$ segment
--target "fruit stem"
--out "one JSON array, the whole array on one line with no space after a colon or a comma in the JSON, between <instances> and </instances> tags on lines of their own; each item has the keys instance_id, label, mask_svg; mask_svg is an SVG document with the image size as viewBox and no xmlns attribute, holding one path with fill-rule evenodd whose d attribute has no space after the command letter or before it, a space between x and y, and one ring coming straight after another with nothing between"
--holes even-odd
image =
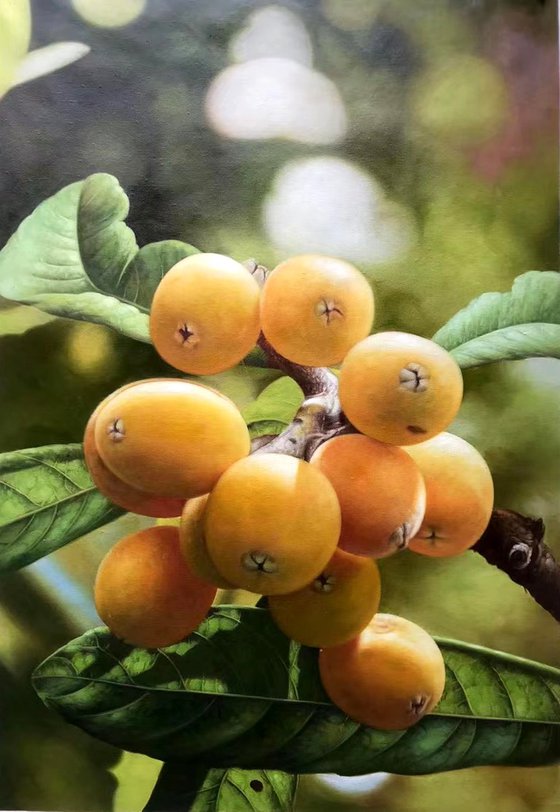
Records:
<instances>
[{"instance_id":1,"label":"fruit stem","mask_svg":"<svg viewBox=\"0 0 560 812\"><path fill-rule=\"evenodd\" d=\"M279 369L294 380L303 391L304 401L291 423L279 436L256 439L253 443L252 449L253 453L282 453L308 460L319 445L334 436L355 431L343 414L338 396L338 380L335 374L327 368L304 366L292 362L280 355L261 332L258 341L258 345L265 355L269 366ZM262 288L270 272L266 267L254 259L248 259L243 264Z\"/></svg>"},{"instance_id":2,"label":"fruit stem","mask_svg":"<svg viewBox=\"0 0 560 812\"><path fill-rule=\"evenodd\" d=\"M304 366L293 363L276 352L262 332L257 343L265 354L269 365L275 367L293 378L303 391L304 401L298 410L291 424L279 435L265 442L259 442L253 446L254 453L282 453L308 460L319 445L334 436L355 431L342 412L338 396L338 380L335 374L326 368Z\"/></svg>"}]
</instances>

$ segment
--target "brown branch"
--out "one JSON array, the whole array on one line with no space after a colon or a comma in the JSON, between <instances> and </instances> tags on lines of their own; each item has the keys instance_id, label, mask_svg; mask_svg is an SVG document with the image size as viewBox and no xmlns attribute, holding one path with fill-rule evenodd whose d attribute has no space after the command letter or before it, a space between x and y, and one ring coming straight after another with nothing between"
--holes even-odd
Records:
<instances>
[{"instance_id":1,"label":"brown branch","mask_svg":"<svg viewBox=\"0 0 560 812\"><path fill-rule=\"evenodd\" d=\"M269 365L280 370L290 376L301 387L304 397L304 401L290 425L278 436L267 442L258 442L253 445L253 453L283 453L309 460L316 447L328 439L339 434L354 431L342 412L338 396L338 381L336 376L327 368L303 366L294 363L278 354L261 332L258 343L266 355Z\"/></svg>"},{"instance_id":2,"label":"brown branch","mask_svg":"<svg viewBox=\"0 0 560 812\"><path fill-rule=\"evenodd\" d=\"M485 558L488 562L505 572L513 581L526 589L536 601L556 619L560 621L560 567L549 548L543 540L545 527L542 519L534 519L509 510L497 510L493 511L489 525L484 534L472 549Z\"/></svg>"},{"instance_id":3,"label":"brown branch","mask_svg":"<svg viewBox=\"0 0 560 812\"><path fill-rule=\"evenodd\" d=\"M280 355L267 340L262 332L258 340L258 345L266 355L269 366L276 368L288 375L300 386L306 399L320 395L338 399L338 384L336 376L326 368L318 367L303 366L292 362Z\"/></svg>"}]
</instances>

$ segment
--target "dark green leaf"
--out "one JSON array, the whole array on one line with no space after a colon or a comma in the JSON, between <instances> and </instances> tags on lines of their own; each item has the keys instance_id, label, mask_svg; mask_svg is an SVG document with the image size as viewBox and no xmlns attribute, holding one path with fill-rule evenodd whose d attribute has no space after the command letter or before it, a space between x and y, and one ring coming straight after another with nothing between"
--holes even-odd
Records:
<instances>
[{"instance_id":1,"label":"dark green leaf","mask_svg":"<svg viewBox=\"0 0 560 812\"><path fill-rule=\"evenodd\" d=\"M124 511L108 502L94 486L83 460L82 446L78 444L54 445L0 454L0 572L23 567L121 515Z\"/></svg>"},{"instance_id":2,"label":"dark green leaf","mask_svg":"<svg viewBox=\"0 0 560 812\"><path fill-rule=\"evenodd\" d=\"M267 368L268 364L267 359L264 353L260 347L256 346L243 360L243 364L248 366L255 367L262 367Z\"/></svg>"},{"instance_id":3,"label":"dark green leaf","mask_svg":"<svg viewBox=\"0 0 560 812\"><path fill-rule=\"evenodd\" d=\"M515 280L510 293L486 293L474 300L456 315L434 335L433 340L449 351L463 369L497 361L521 359L538 356L548 356L560 358L560 274L556 272L543 272L531 271L520 276Z\"/></svg>"},{"instance_id":4,"label":"dark green leaf","mask_svg":"<svg viewBox=\"0 0 560 812\"><path fill-rule=\"evenodd\" d=\"M203 761L210 767L279 770L296 773L335 772L346 776L381 770L405 774L421 774L486 764L537 765L560 761L560 670L459 642L438 640L447 666L446 692L436 711L407 731L380 731L357 725L329 702L319 680L316 650L298 646L278 631L265 608L215 607L196 632L179 644L160 650L135 649L115 639L106 629L93 630L73 641L47 659L34 673L34 686L46 704L94 736L122 748L137 751L162 760Z\"/></svg>"},{"instance_id":5,"label":"dark green leaf","mask_svg":"<svg viewBox=\"0 0 560 812\"><path fill-rule=\"evenodd\" d=\"M197 249L190 245L177 240L167 240L149 244L141 248L126 268L119 286L119 294L125 299L131 301L144 308L149 308L156 288L167 271L183 258L198 253Z\"/></svg>"},{"instance_id":6,"label":"dark green leaf","mask_svg":"<svg viewBox=\"0 0 560 812\"><path fill-rule=\"evenodd\" d=\"M243 410L243 417L250 428L253 423L273 423L287 425L291 422L303 401L303 392L296 382L288 376L284 376L273 382L262 391L256 400Z\"/></svg>"},{"instance_id":7,"label":"dark green leaf","mask_svg":"<svg viewBox=\"0 0 560 812\"><path fill-rule=\"evenodd\" d=\"M188 767L184 765L167 762L163 767L155 788L144 812L237 812L288 812L292 811L297 784L297 777L286 773L270 771L247 771L233 768L228 770L207 768L193 765Z\"/></svg>"}]
</instances>

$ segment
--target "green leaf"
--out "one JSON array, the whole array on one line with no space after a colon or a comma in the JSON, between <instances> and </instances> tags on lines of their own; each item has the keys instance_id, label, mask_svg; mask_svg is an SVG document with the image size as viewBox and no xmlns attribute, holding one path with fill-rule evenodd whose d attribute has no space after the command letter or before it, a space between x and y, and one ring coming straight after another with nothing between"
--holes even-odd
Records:
<instances>
[{"instance_id":1,"label":"green leaf","mask_svg":"<svg viewBox=\"0 0 560 812\"><path fill-rule=\"evenodd\" d=\"M156 288L167 271L183 258L199 253L197 249L186 243L176 240L167 240L149 244L140 249L127 267L119 288L119 292L124 299L135 302L139 306L149 309Z\"/></svg>"},{"instance_id":2,"label":"green leaf","mask_svg":"<svg viewBox=\"0 0 560 812\"><path fill-rule=\"evenodd\" d=\"M146 342L150 342L148 308L155 289L164 272L179 259L197 251L192 246L176 241L166 241L146 246L139 251L134 234L124 222L129 210L129 200L116 179L111 175L99 173L65 187L39 205L22 223L0 253L0 296L34 306L54 315L104 324L132 338Z\"/></svg>"},{"instance_id":3,"label":"green leaf","mask_svg":"<svg viewBox=\"0 0 560 812\"><path fill-rule=\"evenodd\" d=\"M158 759L203 763L210 767L279 770L294 773L336 772L344 776L382 771L405 774L421 774L481 765L541 765L560 761L560 670L460 642L438 640L447 668L446 690L437 710L408 731L378 731L353 722L328 701L320 683L316 650L296 645L277 629L265 608L215 607L196 632L179 644L160 650L136 649L117 640L105 628L96 629L71 642L43 662L33 674L34 687L46 704L92 735L121 748L141 752Z\"/></svg>"},{"instance_id":4,"label":"green leaf","mask_svg":"<svg viewBox=\"0 0 560 812\"><path fill-rule=\"evenodd\" d=\"M20 568L40 558L121 515L125 511L113 505L95 488L84 463L81 444L55 445L0 454L0 572Z\"/></svg>"},{"instance_id":5,"label":"green leaf","mask_svg":"<svg viewBox=\"0 0 560 812\"><path fill-rule=\"evenodd\" d=\"M256 400L243 410L243 417L250 428L253 423L271 422L285 426L291 422L304 399L302 390L294 380L287 376L283 376L272 383L263 390Z\"/></svg>"},{"instance_id":6,"label":"green leaf","mask_svg":"<svg viewBox=\"0 0 560 812\"><path fill-rule=\"evenodd\" d=\"M16 305L0 298L0 337L7 335L21 335L32 329L55 320L55 317L40 311L36 308L20 305Z\"/></svg>"},{"instance_id":7,"label":"green leaf","mask_svg":"<svg viewBox=\"0 0 560 812\"><path fill-rule=\"evenodd\" d=\"M285 429L287 424L283 422L273 421L260 421L249 424L249 432L251 439L256 439L265 436L277 436Z\"/></svg>"},{"instance_id":8,"label":"green leaf","mask_svg":"<svg viewBox=\"0 0 560 812\"><path fill-rule=\"evenodd\" d=\"M155 788L144 812L169 812L174 809L189 812L288 812L292 809L297 787L297 777L286 773L270 771L247 771L233 768L228 770L220 769L209 769L203 766L194 766L186 770L184 765L168 762L163 767Z\"/></svg>"},{"instance_id":9,"label":"green leaf","mask_svg":"<svg viewBox=\"0 0 560 812\"><path fill-rule=\"evenodd\" d=\"M249 353L243 360L243 364L247 366L254 367L269 368L268 364L268 360L264 352L260 347L256 346Z\"/></svg>"},{"instance_id":10,"label":"green leaf","mask_svg":"<svg viewBox=\"0 0 560 812\"><path fill-rule=\"evenodd\" d=\"M486 293L474 300L456 315L433 336L433 340L449 351L462 368L467 368L503 360L513 360L539 356L560 357L560 274L556 272L546 272L530 271L516 278L510 293Z\"/></svg>"},{"instance_id":11,"label":"green leaf","mask_svg":"<svg viewBox=\"0 0 560 812\"><path fill-rule=\"evenodd\" d=\"M217 390L231 399L241 411L247 408L271 382L277 379L280 374L278 370L253 366L247 366L242 363L232 368L216 374L203 376L191 376L192 379Z\"/></svg>"}]
</instances>

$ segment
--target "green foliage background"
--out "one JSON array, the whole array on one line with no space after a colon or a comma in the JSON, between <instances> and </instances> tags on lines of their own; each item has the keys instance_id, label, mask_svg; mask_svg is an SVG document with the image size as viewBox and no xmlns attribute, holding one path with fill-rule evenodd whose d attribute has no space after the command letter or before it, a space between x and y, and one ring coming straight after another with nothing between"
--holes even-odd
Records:
<instances>
[{"instance_id":1,"label":"green foliage background","mask_svg":"<svg viewBox=\"0 0 560 812\"><path fill-rule=\"evenodd\" d=\"M228 43L265 2L150 0L137 20L118 30L89 25L69 4L46 0L33 3L33 48L57 39L78 39L91 45L91 55L65 70L11 91L0 103L0 239L2 245L22 219L46 196L94 171L116 174L132 199L129 222L141 244L173 238L202 248L273 264L282 255L263 228L263 206L280 169L295 159L328 155L348 160L382 184L387 197L407 208L418 236L410 249L392 262L359 262L376 289L376 329L397 328L430 335L471 298L487 290L508 290L514 277L532 268L558 270L557 164L554 3L495 0L474 4L437 0L398 3L352 0L278 2L301 18L312 40L315 67L336 83L351 125L343 142L322 147L282 139L247 141L223 138L208 125L202 108L208 84L229 62ZM42 706L29 685L29 673L54 648L96 623L90 593L97 563L111 543L145 521L129 516L90 534L46 560L0 580L0 774L0 808L13 809L130 811L142 808L160 765L144 757L121 754L72 728ZM150 347L98 326L60 320L3 300L0 312L0 451L80 441L88 414L103 396L125 381L170 372ZM549 546L560 556L560 361L536 359L466 371L466 398L454 429L484 452L496 479L496 504L545 518ZM444 562L405 553L382 562L383 609L408 616L435 634L458 638L560 666L559 626L506 578L472 553ZM441 808L467 812L474 806L506 812L552 811L558 791L558 767L532 769L482 768L426 777L392 777L369 801L370 807L390 812L421 812ZM443 114L453 104L453 124L427 127L420 101L439 99L428 82L434 61L458 56L479 56L503 75L513 123L485 136L475 112L482 96L442 95ZM276 374L242 367L210 380L245 409ZM298 810L356 809L364 800L329 793L311 777L302 779ZM466 72L465 88L476 88L477 75Z\"/></svg>"}]
</instances>

